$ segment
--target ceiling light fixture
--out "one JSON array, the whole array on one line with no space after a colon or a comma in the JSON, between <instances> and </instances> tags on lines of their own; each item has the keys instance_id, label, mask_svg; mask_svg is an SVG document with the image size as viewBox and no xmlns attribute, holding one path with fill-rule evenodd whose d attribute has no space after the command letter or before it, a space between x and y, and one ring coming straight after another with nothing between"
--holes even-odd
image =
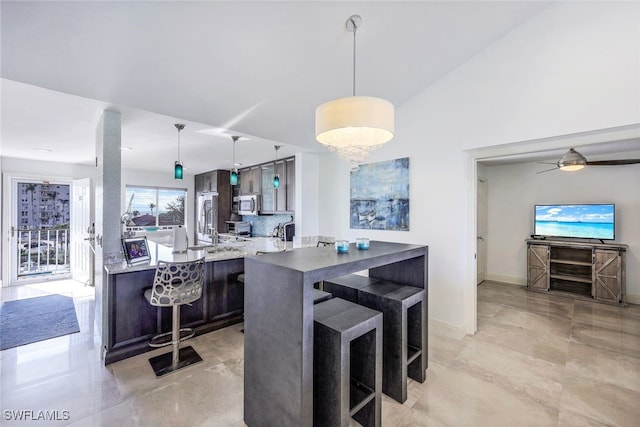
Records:
<instances>
[{"instance_id":1,"label":"ceiling light fixture","mask_svg":"<svg viewBox=\"0 0 640 427\"><path fill-rule=\"evenodd\" d=\"M175 163L174 168L174 178L177 179L183 179L183 166L181 161L180 160L180 134L181 130L183 130L185 126L185 124L174 124L178 132L178 159Z\"/></svg>"},{"instance_id":2,"label":"ceiling light fixture","mask_svg":"<svg viewBox=\"0 0 640 427\"><path fill-rule=\"evenodd\" d=\"M276 155L274 165L274 170L273 187L277 189L280 185L280 179L278 174L277 173L278 150L279 150L281 146L279 145L274 145L275 153Z\"/></svg>"},{"instance_id":3,"label":"ceiling light fixture","mask_svg":"<svg viewBox=\"0 0 640 427\"><path fill-rule=\"evenodd\" d=\"M583 169L585 167L587 160L583 155L571 148L568 153L565 154L558 163L559 168L564 171L575 171Z\"/></svg>"},{"instance_id":4,"label":"ceiling light fixture","mask_svg":"<svg viewBox=\"0 0 640 427\"><path fill-rule=\"evenodd\" d=\"M393 104L383 99L369 96L356 96L356 32L363 19L358 15L352 15L346 22L346 28L349 32L353 32L353 96L336 99L322 104L316 109L315 122L316 139L330 150L336 152L340 157L349 161L353 169L366 158L370 152L392 139L394 135L394 108Z\"/></svg>"},{"instance_id":5,"label":"ceiling light fixture","mask_svg":"<svg viewBox=\"0 0 640 427\"><path fill-rule=\"evenodd\" d=\"M233 187L234 186L238 184L238 172L236 167L235 154L235 147L237 140L241 137L237 136L232 136L233 144L233 164L232 169L230 175L230 183Z\"/></svg>"}]
</instances>

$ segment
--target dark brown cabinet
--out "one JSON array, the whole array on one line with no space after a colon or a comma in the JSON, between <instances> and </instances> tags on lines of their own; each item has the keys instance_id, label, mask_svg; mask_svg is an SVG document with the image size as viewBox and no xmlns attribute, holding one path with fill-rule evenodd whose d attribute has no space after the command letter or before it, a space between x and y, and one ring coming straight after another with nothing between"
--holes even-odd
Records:
<instances>
[{"instance_id":1,"label":"dark brown cabinet","mask_svg":"<svg viewBox=\"0 0 640 427\"><path fill-rule=\"evenodd\" d=\"M251 166L253 167L241 169L239 172L240 176L240 194L243 195L261 194L262 182L262 172L260 166Z\"/></svg>"},{"instance_id":2,"label":"dark brown cabinet","mask_svg":"<svg viewBox=\"0 0 640 427\"><path fill-rule=\"evenodd\" d=\"M144 291L152 286L156 269L152 269L116 274L109 274L107 293L109 323L108 332L108 343L105 356L105 365L150 350L148 343L152 336L172 330L172 309L152 307L144 297ZM181 307L180 320L181 327L194 328L197 335L225 327L242 321L244 306L244 284L238 280L238 276L244 272L244 258L205 262L205 285L201 299Z\"/></svg>"},{"instance_id":3,"label":"dark brown cabinet","mask_svg":"<svg viewBox=\"0 0 640 427\"><path fill-rule=\"evenodd\" d=\"M530 290L546 292L557 292L596 300L602 302L618 304L624 303L625 285L625 265L626 245L589 243L562 241L528 239L527 244L527 286Z\"/></svg>"},{"instance_id":4,"label":"dark brown cabinet","mask_svg":"<svg viewBox=\"0 0 640 427\"><path fill-rule=\"evenodd\" d=\"M241 195L262 194L261 214L293 214L295 211L295 157L288 158L251 167L240 170L240 187L239 192ZM281 182L278 189L273 188L273 178L277 174Z\"/></svg>"}]
</instances>

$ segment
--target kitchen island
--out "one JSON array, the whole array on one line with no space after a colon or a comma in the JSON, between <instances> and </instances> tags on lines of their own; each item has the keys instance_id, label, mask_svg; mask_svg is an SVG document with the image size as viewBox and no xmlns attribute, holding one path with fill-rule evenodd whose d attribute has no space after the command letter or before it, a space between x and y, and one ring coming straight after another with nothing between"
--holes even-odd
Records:
<instances>
[{"instance_id":1,"label":"kitchen island","mask_svg":"<svg viewBox=\"0 0 640 427\"><path fill-rule=\"evenodd\" d=\"M281 254L267 254L262 256L245 258L245 290L244 419L248 427L269 426L294 427L313 426L313 387L314 323L313 288L315 283L367 269L370 277L391 281L424 289L426 303L428 247L424 246L372 241L369 250L357 250L352 242L348 253L337 253L333 247L303 248ZM426 344L422 350L420 364L427 370L427 304L422 304L422 342Z\"/></svg>"},{"instance_id":2,"label":"kitchen island","mask_svg":"<svg viewBox=\"0 0 640 427\"><path fill-rule=\"evenodd\" d=\"M104 265L108 275L104 313L108 316L107 343L104 356L105 365L151 350L148 343L153 336L171 330L171 308L158 308L150 305L144 297L144 291L152 286L158 260L169 261L187 261L205 257L205 285L202 298L190 305L182 306L180 323L182 327L193 328L198 335L239 323L243 321L244 293L244 285L237 277L244 272L244 257L254 255L259 251L269 252L279 249L279 243L265 239L244 244L220 245L216 248L189 250L185 253L173 253L170 244L148 240L151 260L140 264L128 265L125 261Z\"/></svg>"}]
</instances>

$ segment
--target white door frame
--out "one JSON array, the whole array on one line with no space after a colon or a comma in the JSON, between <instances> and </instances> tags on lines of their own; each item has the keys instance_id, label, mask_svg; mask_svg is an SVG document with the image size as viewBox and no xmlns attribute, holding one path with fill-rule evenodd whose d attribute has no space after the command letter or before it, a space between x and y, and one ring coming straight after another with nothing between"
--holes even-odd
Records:
<instances>
[{"instance_id":1,"label":"white door frame","mask_svg":"<svg viewBox=\"0 0 640 427\"><path fill-rule=\"evenodd\" d=\"M619 141L640 138L640 123L591 131L499 145L489 147L467 150L466 172L467 182L467 231L466 247L467 273L465 290L465 314L464 333L474 335L477 330L477 276L476 253L477 227L477 181L478 177L477 168L478 161L512 155L522 154L557 149L568 149L574 146L587 146L593 144L600 144L612 141Z\"/></svg>"},{"instance_id":2,"label":"white door frame","mask_svg":"<svg viewBox=\"0 0 640 427\"><path fill-rule=\"evenodd\" d=\"M4 172L3 176L2 209L2 224L3 236L2 243L3 247L2 254L2 286L6 287L14 285L18 285L51 280L59 280L61 277L49 278L41 277L31 280L26 279L17 284L16 279L17 272L13 264L17 256L16 249L13 244L12 229L12 224L17 220L16 215L16 202L14 199L13 183L17 181L29 181L58 183L72 186L73 179L69 177L31 174L27 175L13 172Z\"/></svg>"},{"instance_id":3,"label":"white door frame","mask_svg":"<svg viewBox=\"0 0 640 427\"><path fill-rule=\"evenodd\" d=\"M476 280L478 285L486 279L487 261L487 243L488 211L488 183L486 179L478 176L477 183L478 188L477 205L478 212L477 221L477 276Z\"/></svg>"}]
</instances>

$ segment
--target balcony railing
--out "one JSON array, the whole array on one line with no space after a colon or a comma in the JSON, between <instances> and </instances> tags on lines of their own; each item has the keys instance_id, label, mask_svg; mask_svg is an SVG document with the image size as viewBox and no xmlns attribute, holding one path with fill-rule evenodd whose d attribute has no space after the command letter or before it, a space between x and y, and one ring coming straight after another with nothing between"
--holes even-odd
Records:
<instances>
[{"instance_id":1,"label":"balcony railing","mask_svg":"<svg viewBox=\"0 0 640 427\"><path fill-rule=\"evenodd\" d=\"M70 275L69 247L69 227L64 228L47 229L43 228L34 228L18 230L18 237L17 241L19 258L18 278L24 278L36 275Z\"/></svg>"}]
</instances>

